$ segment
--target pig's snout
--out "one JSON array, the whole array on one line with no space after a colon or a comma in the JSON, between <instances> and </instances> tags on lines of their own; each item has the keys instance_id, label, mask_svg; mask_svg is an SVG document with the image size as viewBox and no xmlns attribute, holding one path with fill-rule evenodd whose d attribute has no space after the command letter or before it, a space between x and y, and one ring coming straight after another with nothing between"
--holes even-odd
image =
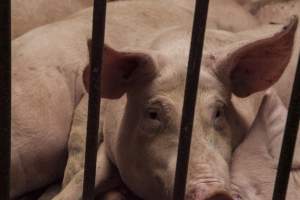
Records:
<instances>
[{"instance_id":1,"label":"pig's snout","mask_svg":"<svg viewBox=\"0 0 300 200\"><path fill-rule=\"evenodd\" d=\"M198 187L188 191L185 199L188 200L233 200L233 199L229 193L224 189L211 187L211 185L202 185L202 187Z\"/></svg>"},{"instance_id":2,"label":"pig's snout","mask_svg":"<svg viewBox=\"0 0 300 200\"><path fill-rule=\"evenodd\" d=\"M200 191L200 193L196 193L188 195L186 199L189 200L233 200L233 198L228 194L223 192L219 192L211 195L209 196L206 194L205 194Z\"/></svg>"}]
</instances>

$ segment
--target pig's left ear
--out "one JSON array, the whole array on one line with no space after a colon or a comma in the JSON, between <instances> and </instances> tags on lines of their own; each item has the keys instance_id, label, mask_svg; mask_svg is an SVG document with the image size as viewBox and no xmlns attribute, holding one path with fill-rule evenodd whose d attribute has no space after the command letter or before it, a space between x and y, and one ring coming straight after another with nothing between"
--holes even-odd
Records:
<instances>
[{"instance_id":1,"label":"pig's left ear","mask_svg":"<svg viewBox=\"0 0 300 200\"><path fill-rule=\"evenodd\" d=\"M245 97L251 94L268 88L278 80L288 64L292 54L295 34L298 22L298 17L293 17L287 26L281 27L279 31L274 31L270 34L263 33L264 36L258 36L254 39L234 44L228 54L228 48L225 58L222 63L221 71L226 73L219 73L220 76L226 74L226 82L230 85L232 92L239 97Z\"/></svg>"},{"instance_id":2,"label":"pig's left ear","mask_svg":"<svg viewBox=\"0 0 300 200\"><path fill-rule=\"evenodd\" d=\"M120 52L109 47L105 44L103 54L103 60L101 76L101 97L104 98L114 99L119 98L131 88L137 85L143 85L144 83L153 79L156 73L156 65L157 65L155 57L152 54L143 52ZM86 90L89 91L90 73L90 64L85 69L83 73L83 79ZM91 40L88 40L89 55L91 58Z\"/></svg>"}]
</instances>

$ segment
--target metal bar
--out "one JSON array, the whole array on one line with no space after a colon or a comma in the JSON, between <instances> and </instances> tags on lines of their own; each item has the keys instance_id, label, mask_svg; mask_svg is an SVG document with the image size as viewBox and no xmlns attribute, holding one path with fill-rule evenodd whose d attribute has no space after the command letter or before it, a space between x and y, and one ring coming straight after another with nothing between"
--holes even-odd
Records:
<instances>
[{"instance_id":1,"label":"metal bar","mask_svg":"<svg viewBox=\"0 0 300 200\"><path fill-rule=\"evenodd\" d=\"M295 76L292 93L289 106L286 124L285 129L279 161L277 175L273 195L273 200L284 200L286 196L291 168L293 159L299 125L300 107L300 54L299 56L297 70Z\"/></svg>"},{"instance_id":2,"label":"metal bar","mask_svg":"<svg viewBox=\"0 0 300 200\"><path fill-rule=\"evenodd\" d=\"M198 88L199 76L201 64L203 47L207 16L209 0L197 0L196 2L192 34L190 51L188 64L186 84L185 87L185 93L182 114L180 134L179 141L177 162L175 180L173 195L173 200L182 200L184 199L189 157L190 148L192 133L194 117L194 113Z\"/></svg>"},{"instance_id":3,"label":"metal bar","mask_svg":"<svg viewBox=\"0 0 300 200\"><path fill-rule=\"evenodd\" d=\"M0 200L9 200L10 182L10 172L11 132L11 36L10 9L10 0L2 0L0 3Z\"/></svg>"},{"instance_id":4,"label":"metal bar","mask_svg":"<svg viewBox=\"0 0 300 200\"><path fill-rule=\"evenodd\" d=\"M95 196L94 188L95 186L96 162L97 157L98 137L99 122L100 104L100 91L101 87L100 84L101 70L103 50L104 42L105 28L106 6L106 0L94 0L93 19L92 44L91 55L92 53L91 62L90 80L89 91L89 100L88 111L87 132L86 142L85 165L84 177L83 192L83 200L93 200Z\"/></svg>"}]
</instances>

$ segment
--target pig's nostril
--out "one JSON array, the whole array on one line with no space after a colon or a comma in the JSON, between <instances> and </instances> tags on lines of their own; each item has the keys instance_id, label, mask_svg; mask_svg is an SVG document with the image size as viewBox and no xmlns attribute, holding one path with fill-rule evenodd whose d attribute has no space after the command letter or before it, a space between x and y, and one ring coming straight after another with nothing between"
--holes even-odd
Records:
<instances>
[{"instance_id":1,"label":"pig's nostril","mask_svg":"<svg viewBox=\"0 0 300 200\"><path fill-rule=\"evenodd\" d=\"M204 200L232 200L234 199L227 194L225 193L218 193L216 194L215 194L212 196Z\"/></svg>"}]
</instances>

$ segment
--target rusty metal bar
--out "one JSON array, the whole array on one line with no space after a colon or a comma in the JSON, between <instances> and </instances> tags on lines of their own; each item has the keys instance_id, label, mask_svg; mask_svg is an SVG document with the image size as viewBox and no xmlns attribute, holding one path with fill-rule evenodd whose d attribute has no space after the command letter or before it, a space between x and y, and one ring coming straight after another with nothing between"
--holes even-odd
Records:
<instances>
[{"instance_id":1,"label":"rusty metal bar","mask_svg":"<svg viewBox=\"0 0 300 200\"><path fill-rule=\"evenodd\" d=\"M92 53L91 62L90 80L89 91L89 100L88 111L87 132L86 142L85 165L84 177L83 192L83 200L92 200L95 198L95 194L94 190L95 184L96 164L98 143L99 116L100 110L100 88L101 88L100 84L101 70L102 60L104 41L105 29L106 7L106 0L94 0L93 19L92 42L92 46L91 55Z\"/></svg>"},{"instance_id":2,"label":"rusty metal bar","mask_svg":"<svg viewBox=\"0 0 300 200\"><path fill-rule=\"evenodd\" d=\"M175 180L173 195L173 200L183 200L185 195L186 180L187 176L189 156L192 133L194 117L194 113L196 101L198 87L200 68L201 64L204 39L206 24L208 9L209 0L197 0L196 2L192 34L190 51L188 64L186 84L185 87L185 93L182 114L180 134L179 141L177 162Z\"/></svg>"},{"instance_id":3,"label":"rusty metal bar","mask_svg":"<svg viewBox=\"0 0 300 200\"><path fill-rule=\"evenodd\" d=\"M10 0L2 0L0 3L0 200L9 200L10 182L10 172L11 132L11 34L10 11Z\"/></svg>"},{"instance_id":4,"label":"rusty metal bar","mask_svg":"<svg viewBox=\"0 0 300 200\"><path fill-rule=\"evenodd\" d=\"M300 113L300 54L299 56L297 70L295 76L292 93L289 106L287 118L284 135L281 150L276 180L273 195L273 200L284 200L286 196L291 168L293 159L299 125Z\"/></svg>"}]
</instances>

